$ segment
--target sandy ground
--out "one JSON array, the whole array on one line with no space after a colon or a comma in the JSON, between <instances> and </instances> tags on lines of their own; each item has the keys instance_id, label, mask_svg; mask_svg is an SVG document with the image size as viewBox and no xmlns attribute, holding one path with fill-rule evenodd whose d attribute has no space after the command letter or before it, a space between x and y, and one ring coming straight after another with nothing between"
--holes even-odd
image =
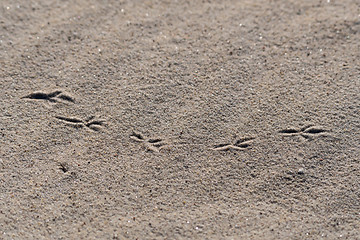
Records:
<instances>
[{"instance_id":1,"label":"sandy ground","mask_svg":"<svg viewBox=\"0 0 360 240\"><path fill-rule=\"evenodd\" d=\"M163 1L67 0L0 0L0 239L360 239L360 15L360 2L356 0L288 0Z\"/></svg>"}]
</instances>

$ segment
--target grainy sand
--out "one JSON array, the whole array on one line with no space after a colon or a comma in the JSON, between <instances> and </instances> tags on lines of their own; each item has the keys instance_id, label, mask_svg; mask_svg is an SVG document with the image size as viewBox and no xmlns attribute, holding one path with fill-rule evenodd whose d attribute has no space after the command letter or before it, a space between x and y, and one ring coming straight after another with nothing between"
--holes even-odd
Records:
<instances>
[{"instance_id":1,"label":"grainy sand","mask_svg":"<svg viewBox=\"0 0 360 240\"><path fill-rule=\"evenodd\" d=\"M0 239L360 239L360 35L360 2L356 0L279 0L169 1L61 0L0 0Z\"/></svg>"}]
</instances>

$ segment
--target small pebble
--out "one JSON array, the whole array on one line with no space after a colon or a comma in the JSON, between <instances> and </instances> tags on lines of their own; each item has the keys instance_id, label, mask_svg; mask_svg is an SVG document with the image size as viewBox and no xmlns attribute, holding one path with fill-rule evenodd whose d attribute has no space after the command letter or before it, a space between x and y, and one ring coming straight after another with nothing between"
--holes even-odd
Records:
<instances>
[{"instance_id":1,"label":"small pebble","mask_svg":"<svg viewBox=\"0 0 360 240\"><path fill-rule=\"evenodd\" d=\"M298 174L299 174L303 175L305 171L304 168L300 168L299 170L298 168Z\"/></svg>"}]
</instances>

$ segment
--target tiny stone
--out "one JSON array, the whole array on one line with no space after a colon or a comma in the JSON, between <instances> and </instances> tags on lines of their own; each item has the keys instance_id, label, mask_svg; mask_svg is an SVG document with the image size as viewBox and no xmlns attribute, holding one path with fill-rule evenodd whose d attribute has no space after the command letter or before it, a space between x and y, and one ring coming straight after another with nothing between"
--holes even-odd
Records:
<instances>
[{"instance_id":1,"label":"tiny stone","mask_svg":"<svg viewBox=\"0 0 360 240\"><path fill-rule=\"evenodd\" d=\"M305 172L304 168L300 168L298 171L298 174L302 174L300 175L304 174L304 170Z\"/></svg>"}]
</instances>

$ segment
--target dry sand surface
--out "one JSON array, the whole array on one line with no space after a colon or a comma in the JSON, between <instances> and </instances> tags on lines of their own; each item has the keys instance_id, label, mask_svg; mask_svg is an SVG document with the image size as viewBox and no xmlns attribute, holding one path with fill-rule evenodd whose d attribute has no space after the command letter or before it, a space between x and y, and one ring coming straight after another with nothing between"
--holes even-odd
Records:
<instances>
[{"instance_id":1,"label":"dry sand surface","mask_svg":"<svg viewBox=\"0 0 360 240\"><path fill-rule=\"evenodd\" d=\"M222 1L198 0L134 0L0 0L0 239L360 239L360 11L360 2L356 0L226 0Z\"/></svg>"}]
</instances>

